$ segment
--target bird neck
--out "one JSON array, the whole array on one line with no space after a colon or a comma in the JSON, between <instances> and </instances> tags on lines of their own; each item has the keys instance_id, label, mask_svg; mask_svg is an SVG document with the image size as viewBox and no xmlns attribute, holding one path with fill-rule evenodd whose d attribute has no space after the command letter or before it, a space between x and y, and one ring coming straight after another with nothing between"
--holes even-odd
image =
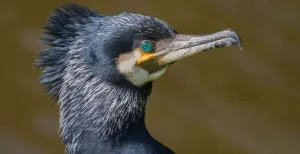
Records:
<instances>
[{"instance_id":1,"label":"bird neck","mask_svg":"<svg viewBox=\"0 0 300 154\"><path fill-rule=\"evenodd\" d=\"M63 141L70 153L80 150L85 145L89 145L89 149L93 145L115 144L122 143L119 141L125 141L136 136L150 138L150 136L145 126L145 108L149 94L150 96L152 84L150 83L142 87L138 87L132 86L126 83L120 84L104 81L94 75L89 75L89 72L70 70L67 69L59 96L60 108L60 130Z\"/></svg>"}]
</instances>

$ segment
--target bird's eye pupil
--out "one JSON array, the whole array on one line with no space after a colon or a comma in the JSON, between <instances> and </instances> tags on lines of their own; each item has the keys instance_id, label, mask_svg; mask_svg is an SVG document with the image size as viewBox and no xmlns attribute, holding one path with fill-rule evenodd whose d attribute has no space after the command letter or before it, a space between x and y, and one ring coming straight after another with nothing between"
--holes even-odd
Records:
<instances>
[{"instance_id":1,"label":"bird's eye pupil","mask_svg":"<svg viewBox=\"0 0 300 154\"><path fill-rule=\"evenodd\" d=\"M143 50L141 51L148 52L152 51L153 47L153 44L149 41L143 41L144 42L141 42L140 48Z\"/></svg>"}]
</instances>

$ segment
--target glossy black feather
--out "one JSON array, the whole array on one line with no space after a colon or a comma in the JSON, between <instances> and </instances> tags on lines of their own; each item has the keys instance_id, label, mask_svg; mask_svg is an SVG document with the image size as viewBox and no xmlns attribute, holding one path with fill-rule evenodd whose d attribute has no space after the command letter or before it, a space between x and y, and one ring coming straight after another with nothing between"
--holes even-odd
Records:
<instances>
[{"instance_id":1,"label":"glossy black feather","mask_svg":"<svg viewBox=\"0 0 300 154\"><path fill-rule=\"evenodd\" d=\"M105 16L93 10L82 7L76 4L69 4L56 9L50 18L48 24L44 27L47 37L41 39L41 42L48 47L40 51L39 57L36 61L36 66L42 69L40 80L40 84L46 84L50 95L60 99L60 129L63 142L66 146L67 151L71 154L117 154L121 153L128 154L169 154L173 153L170 149L157 141L150 135L145 126L145 108L148 96L150 95L152 87L152 83L150 82L140 87L135 86L124 77L116 68L116 59L121 54L129 52L138 47L140 40L149 39L156 41L173 37L176 31L164 22L158 19L137 14L125 13L114 16ZM114 112L108 111L110 106L120 105L118 109ZM105 115L112 115L112 117Z\"/></svg>"},{"instance_id":2,"label":"glossy black feather","mask_svg":"<svg viewBox=\"0 0 300 154\"><path fill-rule=\"evenodd\" d=\"M64 71L66 66L64 64L67 52L69 51L70 44L73 42L78 35L78 33L84 30L83 25L90 23L93 17L101 18L105 16L93 10L80 6L76 4L67 4L55 10L51 17L50 16L49 23L43 28L47 31L44 33L48 36L46 38L42 38L41 41L44 45L51 47L49 48L43 49L40 51L38 61L37 59L35 63L36 67L46 68L42 71L40 79L40 83L48 85L47 89L52 96L58 96L59 90L60 89L63 71Z\"/></svg>"}]
</instances>

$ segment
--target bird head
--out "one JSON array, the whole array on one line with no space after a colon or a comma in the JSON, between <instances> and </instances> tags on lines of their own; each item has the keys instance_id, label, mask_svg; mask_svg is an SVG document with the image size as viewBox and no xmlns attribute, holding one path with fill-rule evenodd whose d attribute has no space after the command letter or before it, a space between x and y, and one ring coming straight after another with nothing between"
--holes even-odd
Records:
<instances>
[{"instance_id":1,"label":"bird head","mask_svg":"<svg viewBox=\"0 0 300 154\"><path fill-rule=\"evenodd\" d=\"M234 45L240 45L241 41L237 33L228 29L216 33L205 35L186 35L178 33L175 29L163 21L153 17L129 13L123 13L119 15L110 17L102 23L98 31L94 32L98 34L95 38L101 41L95 42L97 45L96 54L103 55L98 53L104 53L109 56L108 58L116 67L118 72L122 75L135 86L142 86L147 83L156 80L165 73L167 68L173 63L181 59L215 48Z\"/></svg>"},{"instance_id":2,"label":"bird head","mask_svg":"<svg viewBox=\"0 0 300 154\"><path fill-rule=\"evenodd\" d=\"M178 60L195 55L202 52L216 48L234 45L241 45L241 41L237 33L229 29L214 33L205 35L186 35L178 33L175 29L162 20L153 17L130 13L124 13L113 16L105 16L93 10L74 4L70 4L57 9L54 14L50 17L48 25L45 28L49 37L42 39L43 43L51 47L41 50L40 57L36 62L38 67L44 68L41 74L41 84L48 84L49 91L54 95L58 94L61 90L61 83L68 81L74 81L85 78L86 82L91 78L99 77L96 80L105 80L105 82L118 83L128 83L136 87L140 87L161 77L169 66Z\"/></svg>"},{"instance_id":3,"label":"bird head","mask_svg":"<svg viewBox=\"0 0 300 154\"><path fill-rule=\"evenodd\" d=\"M151 92L151 82L162 76L170 65L179 60L206 51L216 48L234 45L241 45L241 41L237 33L229 29L214 33L205 35L187 35L181 34L165 22L153 17L130 13L124 13L112 16L105 16L93 10L74 4L67 4L55 10L49 19L49 23L45 26L47 37L42 39L42 43L48 46L39 52L39 57L36 61L36 66L42 69L40 80L40 84L46 84L50 94L58 99L60 106L60 112L61 116L60 123L63 139L65 143L73 142L72 135L78 137L83 129L95 132L105 138L107 138L112 135L120 137L129 128L129 124L139 122L144 116L147 99Z\"/></svg>"}]
</instances>

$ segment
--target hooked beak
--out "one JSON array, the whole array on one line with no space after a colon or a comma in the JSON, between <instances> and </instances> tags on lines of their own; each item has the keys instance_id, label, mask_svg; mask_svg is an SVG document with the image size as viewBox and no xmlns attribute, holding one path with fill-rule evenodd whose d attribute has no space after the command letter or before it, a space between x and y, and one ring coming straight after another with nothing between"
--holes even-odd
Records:
<instances>
[{"instance_id":1,"label":"hooked beak","mask_svg":"<svg viewBox=\"0 0 300 154\"><path fill-rule=\"evenodd\" d=\"M239 35L235 32L229 29L215 33L206 35L187 35L177 34L175 38L160 41L156 43L156 49L154 53L144 55L137 60L136 64L145 68L146 69L150 67L155 65L156 69L151 68L154 72L159 70L157 69L166 67L172 63L181 59L203 52L210 50L214 48L227 47L225 46L239 45L241 50L242 43ZM149 63L151 63L150 65L149 67Z\"/></svg>"}]
</instances>

